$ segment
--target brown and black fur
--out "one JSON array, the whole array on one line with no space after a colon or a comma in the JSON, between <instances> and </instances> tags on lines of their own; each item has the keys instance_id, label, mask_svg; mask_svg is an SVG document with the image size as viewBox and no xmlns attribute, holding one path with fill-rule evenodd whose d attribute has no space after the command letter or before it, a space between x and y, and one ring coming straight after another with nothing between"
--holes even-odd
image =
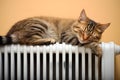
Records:
<instances>
[{"instance_id":1,"label":"brown and black fur","mask_svg":"<svg viewBox=\"0 0 120 80\"><path fill-rule=\"evenodd\" d=\"M7 36L0 36L0 45L11 44L20 44L33 45L37 45L52 44L56 42L60 42L60 43L64 42L68 44L76 45L81 46L91 47L93 51L97 52L101 54L101 48L99 46L99 42L101 38L102 34L106 28L111 24L109 23L105 24L101 24L96 22L92 20L86 16L85 10L82 10L80 15L78 19L66 19L62 18L48 17L34 17L25 19L20 21L13 25L11 29L10 29L6 35Z\"/></svg>"}]
</instances>

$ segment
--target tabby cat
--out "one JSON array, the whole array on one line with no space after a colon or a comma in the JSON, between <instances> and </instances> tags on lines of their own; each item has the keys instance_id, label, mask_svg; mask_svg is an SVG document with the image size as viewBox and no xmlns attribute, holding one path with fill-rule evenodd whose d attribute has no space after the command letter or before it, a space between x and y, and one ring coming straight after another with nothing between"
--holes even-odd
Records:
<instances>
[{"instance_id":1,"label":"tabby cat","mask_svg":"<svg viewBox=\"0 0 120 80\"><path fill-rule=\"evenodd\" d=\"M99 42L101 38L102 33L104 32L106 28L111 24L109 23L105 24L101 24L96 22L92 20L86 16L85 10L82 10L79 18L75 20L76 19L66 19L51 17L34 17L25 19L18 22L14 25L12 27L8 32L6 36L0 36L0 45L11 44L20 44L33 45L37 45L52 44L56 42L61 42L59 43L66 42L64 43L69 44L81 46L85 45L84 46L92 48L92 50L96 52L97 50L97 55L100 54L101 56L101 48L99 46Z\"/></svg>"}]
</instances>

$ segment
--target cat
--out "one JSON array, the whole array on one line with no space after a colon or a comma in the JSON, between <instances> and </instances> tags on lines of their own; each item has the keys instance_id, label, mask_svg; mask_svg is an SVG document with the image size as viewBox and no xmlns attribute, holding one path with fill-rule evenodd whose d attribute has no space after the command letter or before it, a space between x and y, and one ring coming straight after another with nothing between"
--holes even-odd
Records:
<instances>
[{"instance_id":1,"label":"cat","mask_svg":"<svg viewBox=\"0 0 120 80\"><path fill-rule=\"evenodd\" d=\"M111 23L103 24L99 23L92 20L93 19L88 18L84 9L83 9L80 14L79 18L77 19L67 19L51 17L43 17L45 16L38 17L34 17L25 19L20 21L13 25L11 29L10 29L6 35L7 36L0 36L0 45L11 44L18 44L33 45L37 45L52 44L57 43L55 42L70 44L74 45L90 47L95 53L96 51L96 55L101 55L102 53L102 51L99 45L100 40L103 32L107 29L110 24Z\"/></svg>"}]
</instances>

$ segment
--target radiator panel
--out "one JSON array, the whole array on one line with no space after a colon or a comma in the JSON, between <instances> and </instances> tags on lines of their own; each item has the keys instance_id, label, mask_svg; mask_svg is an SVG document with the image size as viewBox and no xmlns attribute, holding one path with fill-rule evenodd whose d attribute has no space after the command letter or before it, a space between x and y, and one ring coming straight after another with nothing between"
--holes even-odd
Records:
<instances>
[{"instance_id":1,"label":"radiator panel","mask_svg":"<svg viewBox=\"0 0 120 80\"><path fill-rule=\"evenodd\" d=\"M93 80L98 80L98 58L94 55L92 53L90 49L88 48L81 47L68 45L64 44L60 44L56 43L58 44L47 46L34 46L16 45L8 45L1 47L0 48L0 80L11 78L11 80L20 80L24 79L25 80L29 79L34 80L34 79L41 80L67 80L88 80L86 79ZM106 73L103 73L105 63L102 63L102 79L106 79L104 75L106 75ZM105 60L103 56L102 60L104 60L101 62L105 62L106 58ZM112 78L115 76L111 74L110 74ZM105 52L107 51L104 48Z\"/></svg>"}]
</instances>

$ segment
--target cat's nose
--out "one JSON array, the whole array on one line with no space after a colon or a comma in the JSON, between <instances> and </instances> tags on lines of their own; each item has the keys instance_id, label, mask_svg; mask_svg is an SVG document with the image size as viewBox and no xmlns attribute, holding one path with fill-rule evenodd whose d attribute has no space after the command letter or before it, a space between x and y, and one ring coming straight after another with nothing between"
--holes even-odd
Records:
<instances>
[{"instance_id":1,"label":"cat's nose","mask_svg":"<svg viewBox=\"0 0 120 80\"><path fill-rule=\"evenodd\" d=\"M88 38L88 36L85 32L83 35L83 40L87 40Z\"/></svg>"}]
</instances>

